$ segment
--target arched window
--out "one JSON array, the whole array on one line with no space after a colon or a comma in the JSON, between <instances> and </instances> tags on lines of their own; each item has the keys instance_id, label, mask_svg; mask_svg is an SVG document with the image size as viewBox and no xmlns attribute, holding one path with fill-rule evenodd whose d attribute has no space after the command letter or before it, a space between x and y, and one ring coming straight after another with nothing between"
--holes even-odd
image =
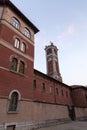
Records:
<instances>
[{"instance_id":1,"label":"arched window","mask_svg":"<svg viewBox=\"0 0 87 130\"><path fill-rule=\"evenodd\" d=\"M20 61L19 68L19 73L24 74L24 71L25 65L23 61Z\"/></svg>"},{"instance_id":2,"label":"arched window","mask_svg":"<svg viewBox=\"0 0 87 130\"><path fill-rule=\"evenodd\" d=\"M12 59L12 60L10 69L14 71L17 71L18 60L15 58Z\"/></svg>"},{"instance_id":3,"label":"arched window","mask_svg":"<svg viewBox=\"0 0 87 130\"><path fill-rule=\"evenodd\" d=\"M18 93L17 92L13 92L10 99L8 111L16 111L17 110L18 102Z\"/></svg>"},{"instance_id":4,"label":"arched window","mask_svg":"<svg viewBox=\"0 0 87 130\"><path fill-rule=\"evenodd\" d=\"M24 35L29 38L30 38L30 34L31 35L29 30L25 27L24 31Z\"/></svg>"},{"instance_id":5,"label":"arched window","mask_svg":"<svg viewBox=\"0 0 87 130\"><path fill-rule=\"evenodd\" d=\"M58 50L54 49L54 52L57 56L57 51Z\"/></svg>"},{"instance_id":6,"label":"arched window","mask_svg":"<svg viewBox=\"0 0 87 130\"><path fill-rule=\"evenodd\" d=\"M52 49L50 47L47 51L47 55L51 54L52 53Z\"/></svg>"},{"instance_id":7,"label":"arched window","mask_svg":"<svg viewBox=\"0 0 87 130\"><path fill-rule=\"evenodd\" d=\"M25 43L21 43L20 51L21 50L23 52L27 51L26 50L26 46Z\"/></svg>"},{"instance_id":8,"label":"arched window","mask_svg":"<svg viewBox=\"0 0 87 130\"><path fill-rule=\"evenodd\" d=\"M20 29L20 24L18 20L14 17L12 17L11 22L11 23L15 28Z\"/></svg>"},{"instance_id":9,"label":"arched window","mask_svg":"<svg viewBox=\"0 0 87 130\"><path fill-rule=\"evenodd\" d=\"M11 62L10 70L17 73L22 74L24 74L25 67L25 63L22 61L15 58L13 58Z\"/></svg>"},{"instance_id":10,"label":"arched window","mask_svg":"<svg viewBox=\"0 0 87 130\"><path fill-rule=\"evenodd\" d=\"M14 47L18 49L20 48L20 41L17 37L15 40Z\"/></svg>"}]
</instances>

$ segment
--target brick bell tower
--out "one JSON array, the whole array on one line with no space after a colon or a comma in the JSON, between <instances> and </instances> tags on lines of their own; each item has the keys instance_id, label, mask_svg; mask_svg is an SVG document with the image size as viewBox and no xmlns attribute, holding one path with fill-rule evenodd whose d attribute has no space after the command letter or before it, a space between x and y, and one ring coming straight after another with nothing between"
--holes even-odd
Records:
<instances>
[{"instance_id":1,"label":"brick bell tower","mask_svg":"<svg viewBox=\"0 0 87 130\"><path fill-rule=\"evenodd\" d=\"M59 68L59 64L57 51L58 51L57 47L53 45L55 44L51 43L51 45L45 47L46 55L47 71L47 75L54 78L55 79L61 82L62 82L62 79Z\"/></svg>"}]
</instances>

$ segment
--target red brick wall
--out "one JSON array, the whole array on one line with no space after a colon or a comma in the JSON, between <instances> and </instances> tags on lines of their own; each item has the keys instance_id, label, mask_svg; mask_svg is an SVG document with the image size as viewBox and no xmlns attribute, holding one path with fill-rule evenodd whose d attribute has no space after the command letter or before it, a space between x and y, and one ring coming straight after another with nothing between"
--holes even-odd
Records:
<instances>
[{"instance_id":1,"label":"red brick wall","mask_svg":"<svg viewBox=\"0 0 87 130\"><path fill-rule=\"evenodd\" d=\"M33 61L29 60L25 57L24 57L20 54L16 53L16 51L12 51L12 50L0 44L0 60L1 58L0 63L0 95L3 96L8 96L12 90L17 89L21 94L22 98L32 98L33 94L32 90L33 82ZM25 71L24 75L19 75L21 74L15 73L10 71L10 61L11 63L10 58L11 56L15 56L15 54L18 59L22 59L24 60L26 64L25 67ZM5 26L0 26L0 38L7 42L8 46L9 46L14 49L14 36L17 35L18 35L7 27ZM34 46L29 43L27 43L28 45L27 52L26 52L30 57L34 58ZM23 40L23 38L21 37L19 38ZM20 53L22 53L21 51Z\"/></svg>"},{"instance_id":2,"label":"red brick wall","mask_svg":"<svg viewBox=\"0 0 87 130\"><path fill-rule=\"evenodd\" d=\"M66 105L72 105L72 103L71 90L69 88L62 84L63 85L58 84L57 86L58 90L58 95L56 95L56 102L60 104L66 104L64 105L68 104Z\"/></svg>"},{"instance_id":3,"label":"red brick wall","mask_svg":"<svg viewBox=\"0 0 87 130\"><path fill-rule=\"evenodd\" d=\"M69 95L71 95L71 89L69 88L70 87L59 82L56 82L50 78L46 78L46 75L45 77L41 75L34 73L33 65L33 61L29 60L16 52L17 51L12 51L12 50L5 47L0 44L0 81L0 95L4 96L8 96L11 91L15 89L19 90L19 91L21 94L22 98L24 98L33 99L38 101L45 102L61 104L68 105L72 105L72 98L73 96L73 103L77 106L87 106L87 102L85 99L85 92L82 90L84 89L75 90L72 92L72 97ZM19 58L21 58L26 62L25 73L24 75L19 75L21 74L14 73L9 70L10 66L10 57L11 55L15 55ZM10 46L14 48L14 36L19 34L11 30L7 27L5 25L1 26L0 24L0 38L7 42ZM34 46L28 42L28 46L26 54L27 54L31 57L34 58ZM33 87L33 79L36 79L37 84L37 88L35 90ZM45 83L45 92L42 91L42 84ZM56 88L58 88L58 95L56 95ZM52 87L52 93L50 93L50 87ZM18 36L21 37L19 38L23 40L23 37ZM33 76L34 74L34 78Z\"/></svg>"},{"instance_id":4,"label":"red brick wall","mask_svg":"<svg viewBox=\"0 0 87 130\"><path fill-rule=\"evenodd\" d=\"M36 74L35 73L34 78L36 81L36 89L34 91L34 99L39 100L37 101L42 101L47 102L61 104L68 105L72 105L72 100L70 94L71 96L71 92L69 88L70 87L67 87L64 85L58 82L58 83L55 82L42 77L42 76ZM45 83L45 88L46 86L45 92L42 91L42 83ZM50 93L50 86L52 86L52 93ZM58 88L58 95L56 95L56 88ZM63 96L62 93L62 89L63 91ZM66 94L67 91L68 97Z\"/></svg>"},{"instance_id":5,"label":"red brick wall","mask_svg":"<svg viewBox=\"0 0 87 130\"><path fill-rule=\"evenodd\" d=\"M76 88L72 90L72 99L75 106L80 107L87 107L87 101L85 95L85 89L81 88Z\"/></svg>"},{"instance_id":6,"label":"red brick wall","mask_svg":"<svg viewBox=\"0 0 87 130\"><path fill-rule=\"evenodd\" d=\"M3 25L0 25L0 38L1 38L6 41L12 46L14 47L15 38L19 38L22 43L22 41L25 42L26 46L27 44L26 49L26 54L27 54L32 57L34 57L34 46L29 43L31 42L27 42L24 38L23 40L23 36L22 38L18 33L15 33L18 31L15 32L5 25L1 24ZM22 33L22 35L23 35L23 34ZM33 43L32 42L32 44L33 44Z\"/></svg>"},{"instance_id":7,"label":"red brick wall","mask_svg":"<svg viewBox=\"0 0 87 130\"><path fill-rule=\"evenodd\" d=\"M47 64L48 69L47 67L48 73L48 75L52 75L53 73L53 65L52 61L49 61L47 62L48 66Z\"/></svg>"}]
</instances>

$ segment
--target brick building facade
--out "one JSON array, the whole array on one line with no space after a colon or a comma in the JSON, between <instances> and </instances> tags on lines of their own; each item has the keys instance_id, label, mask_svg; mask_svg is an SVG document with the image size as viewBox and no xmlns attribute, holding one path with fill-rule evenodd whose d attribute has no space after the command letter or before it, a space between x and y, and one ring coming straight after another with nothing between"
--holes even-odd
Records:
<instances>
[{"instance_id":1,"label":"brick building facade","mask_svg":"<svg viewBox=\"0 0 87 130\"><path fill-rule=\"evenodd\" d=\"M48 63L48 68L49 70L47 74L47 75L42 73L39 71L34 69L34 35L39 31L37 27L25 16L8 0L1 0L0 3L0 60L0 105L0 130L26 130L30 129L34 127L37 127L43 124L45 125L54 123L60 120L71 120L69 119L75 120L76 118L80 118L87 117L87 88L83 86L69 86L65 84L62 82L62 78L60 74L59 67L57 51L57 47L56 47L52 44L47 47L54 50L49 59L49 56L46 57L49 62L52 57L52 59L51 63ZM52 70L52 68L49 69L50 66L54 66ZM46 52L49 49L45 48ZM51 69L52 73L49 72Z\"/></svg>"}]
</instances>

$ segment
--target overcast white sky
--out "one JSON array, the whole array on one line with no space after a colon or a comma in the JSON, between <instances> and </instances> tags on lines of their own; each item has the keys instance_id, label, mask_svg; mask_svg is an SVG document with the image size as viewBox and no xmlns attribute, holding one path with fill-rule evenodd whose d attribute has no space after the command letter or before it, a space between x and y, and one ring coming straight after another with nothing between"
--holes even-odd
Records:
<instances>
[{"instance_id":1,"label":"overcast white sky","mask_svg":"<svg viewBox=\"0 0 87 130\"><path fill-rule=\"evenodd\" d=\"M34 68L44 73L46 73L46 60L45 53L44 49L46 45L49 45L51 40L59 49L58 53L59 57L60 72L63 79L63 82L69 85L77 84L80 85L87 85L87 0L11 0L21 11L23 13L27 16L29 20L35 24L40 31L35 37L35 61Z\"/></svg>"}]
</instances>

